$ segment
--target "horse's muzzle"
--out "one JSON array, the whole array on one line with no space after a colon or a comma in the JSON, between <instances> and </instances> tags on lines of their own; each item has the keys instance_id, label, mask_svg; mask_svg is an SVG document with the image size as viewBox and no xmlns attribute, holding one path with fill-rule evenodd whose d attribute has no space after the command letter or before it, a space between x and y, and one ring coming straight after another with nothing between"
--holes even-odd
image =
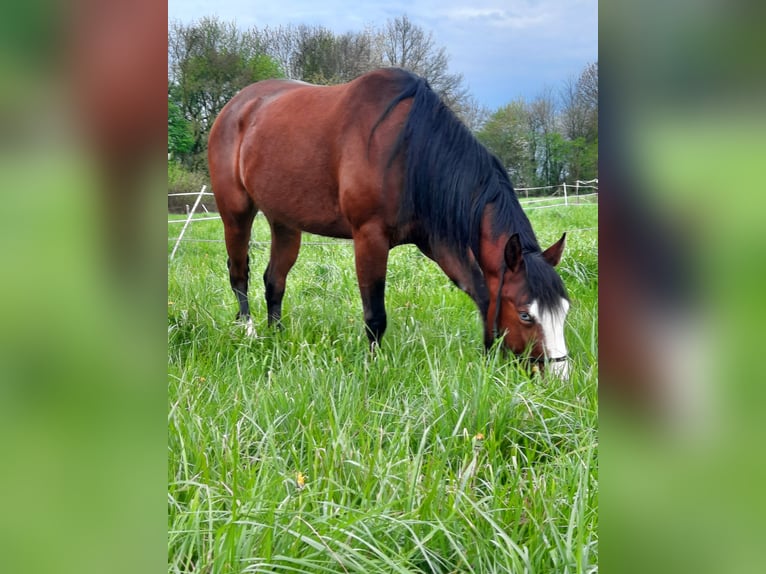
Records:
<instances>
[{"instance_id":1,"label":"horse's muzzle","mask_svg":"<svg viewBox=\"0 0 766 574\"><path fill-rule=\"evenodd\" d=\"M563 355L565 356L550 358L534 358L530 359L532 371L538 373L544 370L549 372L555 376L564 380L569 379L570 369L570 359L569 355Z\"/></svg>"},{"instance_id":2,"label":"horse's muzzle","mask_svg":"<svg viewBox=\"0 0 766 574\"><path fill-rule=\"evenodd\" d=\"M569 379L571 361L570 363L569 355L549 360L546 365L549 371L554 375L564 380Z\"/></svg>"}]
</instances>

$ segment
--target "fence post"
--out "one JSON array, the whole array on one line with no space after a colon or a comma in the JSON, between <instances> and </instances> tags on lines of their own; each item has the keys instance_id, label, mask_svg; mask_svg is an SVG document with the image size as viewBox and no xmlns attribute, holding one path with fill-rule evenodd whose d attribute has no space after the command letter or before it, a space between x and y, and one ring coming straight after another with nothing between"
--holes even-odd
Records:
<instances>
[{"instance_id":1,"label":"fence post","mask_svg":"<svg viewBox=\"0 0 766 574\"><path fill-rule=\"evenodd\" d=\"M172 260L175 254L184 234L186 229L190 222L201 200L206 188L206 185L203 185L201 190L191 210L188 215L187 219L177 239L173 249L171 253L170 258Z\"/></svg>"},{"instance_id":2,"label":"fence post","mask_svg":"<svg viewBox=\"0 0 766 574\"><path fill-rule=\"evenodd\" d=\"M576 180L575 187L575 192L577 200L575 201L579 204L580 203L579 194L579 188L580 180Z\"/></svg>"},{"instance_id":3,"label":"fence post","mask_svg":"<svg viewBox=\"0 0 766 574\"><path fill-rule=\"evenodd\" d=\"M567 186L565 181L563 184L564 197L565 201L565 206L568 206L567 190Z\"/></svg>"}]
</instances>

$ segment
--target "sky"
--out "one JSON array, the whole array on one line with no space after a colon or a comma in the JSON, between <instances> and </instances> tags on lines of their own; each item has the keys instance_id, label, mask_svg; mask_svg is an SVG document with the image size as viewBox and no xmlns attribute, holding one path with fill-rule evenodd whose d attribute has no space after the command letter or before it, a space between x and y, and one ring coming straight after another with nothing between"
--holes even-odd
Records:
<instances>
[{"instance_id":1,"label":"sky","mask_svg":"<svg viewBox=\"0 0 766 574\"><path fill-rule=\"evenodd\" d=\"M432 34L436 47L444 47L449 57L449 72L462 74L467 88L481 105L494 110L519 98L532 100L547 88L557 91L568 78L578 76L588 63L598 61L598 0L360 0L189 0L168 0L168 19L188 24L206 16L216 16L225 21L234 21L242 28L300 24L324 26L339 34L351 31L362 31L367 25L380 28L390 19L406 14L412 22Z\"/></svg>"}]
</instances>

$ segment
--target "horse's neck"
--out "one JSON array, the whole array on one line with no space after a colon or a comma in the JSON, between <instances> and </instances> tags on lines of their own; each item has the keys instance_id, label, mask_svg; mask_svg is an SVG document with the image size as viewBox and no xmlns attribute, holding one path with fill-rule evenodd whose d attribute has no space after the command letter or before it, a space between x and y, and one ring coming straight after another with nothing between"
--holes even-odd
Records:
<instances>
[{"instance_id":1,"label":"horse's neck","mask_svg":"<svg viewBox=\"0 0 766 574\"><path fill-rule=\"evenodd\" d=\"M499 276L504 259L504 247L508 237L502 234L498 237L492 238L492 208L488 207L483 214L479 241L480 253L475 253L470 246L465 246L466 253L458 254L445 246L434 246L426 253L437 262L444 272L458 287L469 295L477 305L486 320L489 304L489 292L488 283Z\"/></svg>"},{"instance_id":2,"label":"horse's neck","mask_svg":"<svg viewBox=\"0 0 766 574\"><path fill-rule=\"evenodd\" d=\"M502 262L504 246L508 238L508 234L502 234L497 237L493 237L494 211L494 205L488 205L484 211L481 222L479 236L479 251L481 252L476 254L476 258L482 270L484 275L497 275L500 271L500 267Z\"/></svg>"},{"instance_id":3,"label":"horse's neck","mask_svg":"<svg viewBox=\"0 0 766 574\"><path fill-rule=\"evenodd\" d=\"M460 256L449 249L437 247L427 254L437 262L444 272L458 287L472 298L482 312L482 316L486 316L489 303L487 287L483 272L478 260L469 248L466 256Z\"/></svg>"}]
</instances>

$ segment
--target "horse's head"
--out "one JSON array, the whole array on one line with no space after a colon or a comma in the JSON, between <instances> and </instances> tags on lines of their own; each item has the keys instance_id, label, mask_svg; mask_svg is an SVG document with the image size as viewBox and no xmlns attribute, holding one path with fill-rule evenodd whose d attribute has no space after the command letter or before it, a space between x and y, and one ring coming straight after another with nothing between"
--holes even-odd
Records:
<instances>
[{"instance_id":1,"label":"horse's head","mask_svg":"<svg viewBox=\"0 0 766 574\"><path fill-rule=\"evenodd\" d=\"M565 378L569 375L569 364L563 326L570 305L562 281L554 269L561 258L565 243L565 234L553 245L543 252L524 252L518 234L512 234L500 251L501 244L497 245L493 259L500 262L497 271L487 274L487 286L489 290L489 305L486 325L488 342L501 336L506 347L518 355L528 356L533 368L542 369L546 365L551 372Z\"/></svg>"}]
</instances>

